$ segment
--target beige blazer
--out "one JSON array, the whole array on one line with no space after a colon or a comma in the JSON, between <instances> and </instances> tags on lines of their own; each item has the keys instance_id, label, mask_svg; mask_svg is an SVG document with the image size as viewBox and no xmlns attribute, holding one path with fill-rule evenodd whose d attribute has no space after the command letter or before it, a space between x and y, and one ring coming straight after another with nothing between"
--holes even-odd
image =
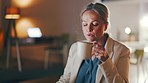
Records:
<instances>
[{"instance_id":1,"label":"beige blazer","mask_svg":"<svg viewBox=\"0 0 148 83\"><path fill-rule=\"evenodd\" d=\"M106 50L109 56L109 57L106 61L101 64L99 64L96 76L96 83L129 83L129 78L128 80L129 72L130 56L130 52L128 48L122 44L116 41L109 37L108 37L105 47ZM68 60L63 74L57 82L58 83L75 83L75 82L78 72L79 69L82 61L82 59L78 58L77 57L77 43L74 43L71 47L69 53Z\"/></svg>"}]
</instances>

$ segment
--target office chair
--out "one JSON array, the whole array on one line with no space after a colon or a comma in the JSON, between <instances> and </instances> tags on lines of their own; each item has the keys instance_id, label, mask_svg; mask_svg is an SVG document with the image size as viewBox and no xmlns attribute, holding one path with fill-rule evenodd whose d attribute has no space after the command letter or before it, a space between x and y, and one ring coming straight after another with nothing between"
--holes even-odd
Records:
<instances>
[{"instance_id":1,"label":"office chair","mask_svg":"<svg viewBox=\"0 0 148 83\"><path fill-rule=\"evenodd\" d=\"M53 43L51 43L49 47L45 48L45 52L44 65L44 69L48 69L49 64L51 66L55 64L53 62L52 64L52 60L54 62L55 57L54 59L55 56L56 58L59 62L59 64L64 66L66 62L68 53L68 40L69 36L64 34L65 35L63 35L59 37L55 37L55 40L54 38ZM50 61L49 59L50 57Z\"/></svg>"}]
</instances>

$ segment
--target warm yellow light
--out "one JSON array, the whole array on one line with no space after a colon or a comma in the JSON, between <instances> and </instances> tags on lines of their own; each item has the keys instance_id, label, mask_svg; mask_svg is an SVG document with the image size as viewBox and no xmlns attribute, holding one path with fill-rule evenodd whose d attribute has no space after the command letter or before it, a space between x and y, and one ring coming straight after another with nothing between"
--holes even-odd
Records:
<instances>
[{"instance_id":1,"label":"warm yellow light","mask_svg":"<svg viewBox=\"0 0 148 83\"><path fill-rule=\"evenodd\" d=\"M19 4L19 7L23 8L29 6L33 0L13 0L18 6Z\"/></svg>"},{"instance_id":2,"label":"warm yellow light","mask_svg":"<svg viewBox=\"0 0 148 83\"><path fill-rule=\"evenodd\" d=\"M7 14L6 16L5 14L5 19L19 19L20 17L20 15L18 14Z\"/></svg>"},{"instance_id":3,"label":"warm yellow light","mask_svg":"<svg viewBox=\"0 0 148 83\"><path fill-rule=\"evenodd\" d=\"M16 7L8 7L7 6L6 11L5 19L19 19L20 17L20 9Z\"/></svg>"},{"instance_id":4,"label":"warm yellow light","mask_svg":"<svg viewBox=\"0 0 148 83\"><path fill-rule=\"evenodd\" d=\"M16 25L18 36L20 38L24 38L28 37L27 30L29 27L34 27L34 26L30 19L26 18L23 18L19 20Z\"/></svg>"}]
</instances>

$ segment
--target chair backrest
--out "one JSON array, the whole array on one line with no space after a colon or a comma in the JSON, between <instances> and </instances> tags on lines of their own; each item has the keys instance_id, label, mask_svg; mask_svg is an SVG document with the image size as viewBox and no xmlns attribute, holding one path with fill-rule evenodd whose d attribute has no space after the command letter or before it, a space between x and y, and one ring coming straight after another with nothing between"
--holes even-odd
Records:
<instances>
[{"instance_id":1,"label":"chair backrest","mask_svg":"<svg viewBox=\"0 0 148 83\"><path fill-rule=\"evenodd\" d=\"M141 62L144 55L144 49L136 49L134 53L136 58L137 58L138 63L140 61Z\"/></svg>"},{"instance_id":2,"label":"chair backrest","mask_svg":"<svg viewBox=\"0 0 148 83\"><path fill-rule=\"evenodd\" d=\"M53 47L58 48L63 48L64 45L69 43L69 34L63 34L63 35L55 37L54 38L52 43Z\"/></svg>"}]
</instances>

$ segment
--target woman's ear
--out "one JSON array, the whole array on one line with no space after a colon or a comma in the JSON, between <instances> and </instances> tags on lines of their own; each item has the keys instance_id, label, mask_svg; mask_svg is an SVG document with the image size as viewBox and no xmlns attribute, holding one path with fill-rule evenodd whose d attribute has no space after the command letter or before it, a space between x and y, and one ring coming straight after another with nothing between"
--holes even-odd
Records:
<instances>
[{"instance_id":1,"label":"woman's ear","mask_svg":"<svg viewBox=\"0 0 148 83\"><path fill-rule=\"evenodd\" d=\"M106 31L108 27L108 23L106 23L105 26L105 31Z\"/></svg>"}]
</instances>

